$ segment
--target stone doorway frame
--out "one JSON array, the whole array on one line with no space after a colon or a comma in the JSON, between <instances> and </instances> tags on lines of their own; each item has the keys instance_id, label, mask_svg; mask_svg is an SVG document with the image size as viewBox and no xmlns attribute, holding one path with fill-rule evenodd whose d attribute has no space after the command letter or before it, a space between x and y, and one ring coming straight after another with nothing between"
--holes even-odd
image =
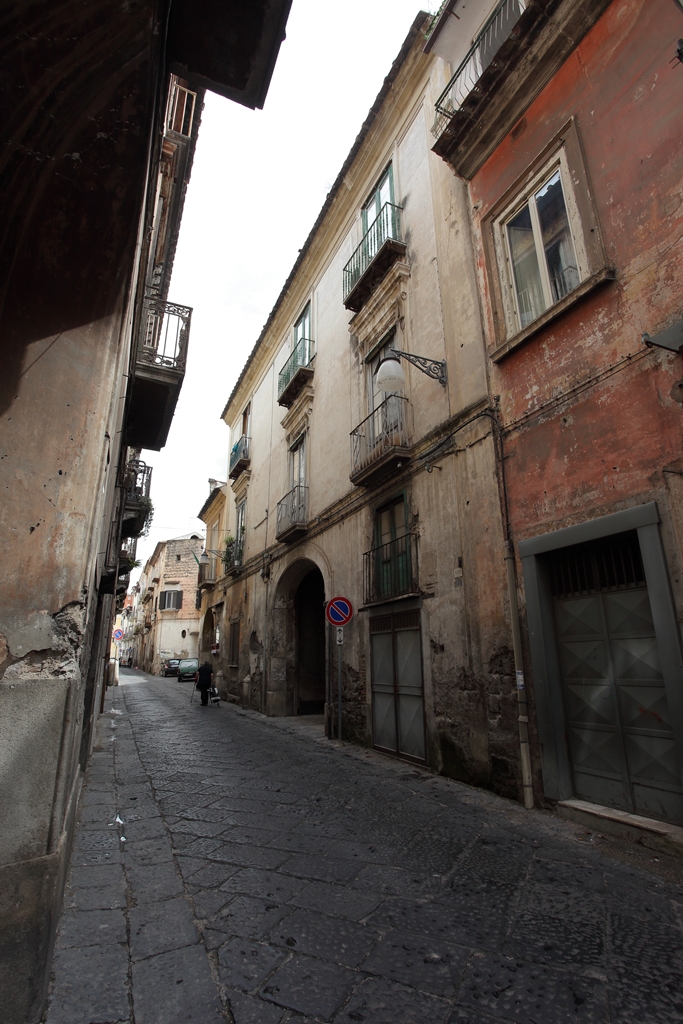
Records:
<instances>
[{"instance_id":1,"label":"stone doorway frame","mask_svg":"<svg viewBox=\"0 0 683 1024\"><path fill-rule=\"evenodd\" d=\"M272 603L268 611L269 633L267 652L265 710L266 715L282 717L297 715L297 666L296 655L297 635L295 605L296 592L304 577L314 570L320 572L323 580L325 599L332 593L330 575L325 565L306 554L294 560L284 568L273 589ZM329 700L329 633L326 633L326 678L325 682L326 704Z\"/></svg>"},{"instance_id":2,"label":"stone doorway frame","mask_svg":"<svg viewBox=\"0 0 683 1024\"><path fill-rule=\"evenodd\" d=\"M560 673L550 593L550 581L543 557L548 552L620 533L637 530L673 730L679 751L683 749L683 648L665 553L660 532L660 515L655 501L518 542L518 549L522 564L527 610L528 633L541 755L544 794L554 800L570 800L574 795L566 732L566 726L560 684Z\"/></svg>"}]
</instances>

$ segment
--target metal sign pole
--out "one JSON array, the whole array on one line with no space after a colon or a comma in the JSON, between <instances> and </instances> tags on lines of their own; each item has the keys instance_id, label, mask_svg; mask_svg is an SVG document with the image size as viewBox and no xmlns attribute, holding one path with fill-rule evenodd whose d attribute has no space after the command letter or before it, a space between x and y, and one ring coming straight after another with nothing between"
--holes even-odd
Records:
<instances>
[{"instance_id":1,"label":"metal sign pole","mask_svg":"<svg viewBox=\"0 0 683 1024\"><path fill-rule=\"evenodd\" d=\"M338 736L338 740L341 744L342 738L342 656L343 634L343 627L338 627L336 631L336 639L338 647Z\"/></svg>"}]
</instances>

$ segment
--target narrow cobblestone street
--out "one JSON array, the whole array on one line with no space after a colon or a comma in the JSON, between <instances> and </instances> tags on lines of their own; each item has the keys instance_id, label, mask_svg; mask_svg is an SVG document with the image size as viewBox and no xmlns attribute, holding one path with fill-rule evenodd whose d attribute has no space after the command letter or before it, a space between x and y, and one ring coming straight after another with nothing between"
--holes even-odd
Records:
<instances>
[{"instance_id":1,"label":"narrow cobblestone street","mask_svg":"<svg viewBox=\"0 0 683 1024\"><path fill-rule=\"evenodd\" d=\"M332 1020L341 1024L460 1024L597 1022L667 1024L683 1020L683 886L607 854L579 827L359 748L339 748L322 739L322 729L298 719L268 720L233 707L201 708L188 685L123 671L120 687L109 692L85 786L54 962L48 1024L218 1024L267 1024Z\"/></svg>"}]
</instances>

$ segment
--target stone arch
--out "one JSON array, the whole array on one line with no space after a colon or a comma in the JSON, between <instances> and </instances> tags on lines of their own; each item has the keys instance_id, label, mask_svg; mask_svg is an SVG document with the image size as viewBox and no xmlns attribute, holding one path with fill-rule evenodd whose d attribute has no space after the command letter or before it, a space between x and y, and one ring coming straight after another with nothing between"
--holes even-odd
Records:
<instances>
[{"instance_id":1,"label":"stone arch","mask_svg":"<svg viewBox=\"0 0 683 1024\"><path fill-rule=\"evenodd\" d=\"M275 586L270 621L268 688L266 692L266 714L280 716L323 712L326 692L326 633L324 625L324 602L327 595L325 575L318 564L310 558L304 557L295 560L284 569Z\"/></svg>"}]
</instances>

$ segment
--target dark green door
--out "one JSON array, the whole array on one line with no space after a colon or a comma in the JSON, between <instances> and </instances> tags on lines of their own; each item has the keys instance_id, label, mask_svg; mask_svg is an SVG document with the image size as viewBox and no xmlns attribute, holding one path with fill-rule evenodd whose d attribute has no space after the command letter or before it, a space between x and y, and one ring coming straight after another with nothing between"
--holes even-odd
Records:
<instances>
[{"instance_id":1,"label":"dark green door","mask_svg":"<svg viewBox=\"0 0 683 1024\"><path fill-rule=\"evenodd\" d=\"M636 535L627 534L557 552L552 561L554 605L569 748L576 797L597 803L674 822L683 822L683 789L680 770L680 755L671 726L649 599Z\"/></svg>"}]
</instances>

